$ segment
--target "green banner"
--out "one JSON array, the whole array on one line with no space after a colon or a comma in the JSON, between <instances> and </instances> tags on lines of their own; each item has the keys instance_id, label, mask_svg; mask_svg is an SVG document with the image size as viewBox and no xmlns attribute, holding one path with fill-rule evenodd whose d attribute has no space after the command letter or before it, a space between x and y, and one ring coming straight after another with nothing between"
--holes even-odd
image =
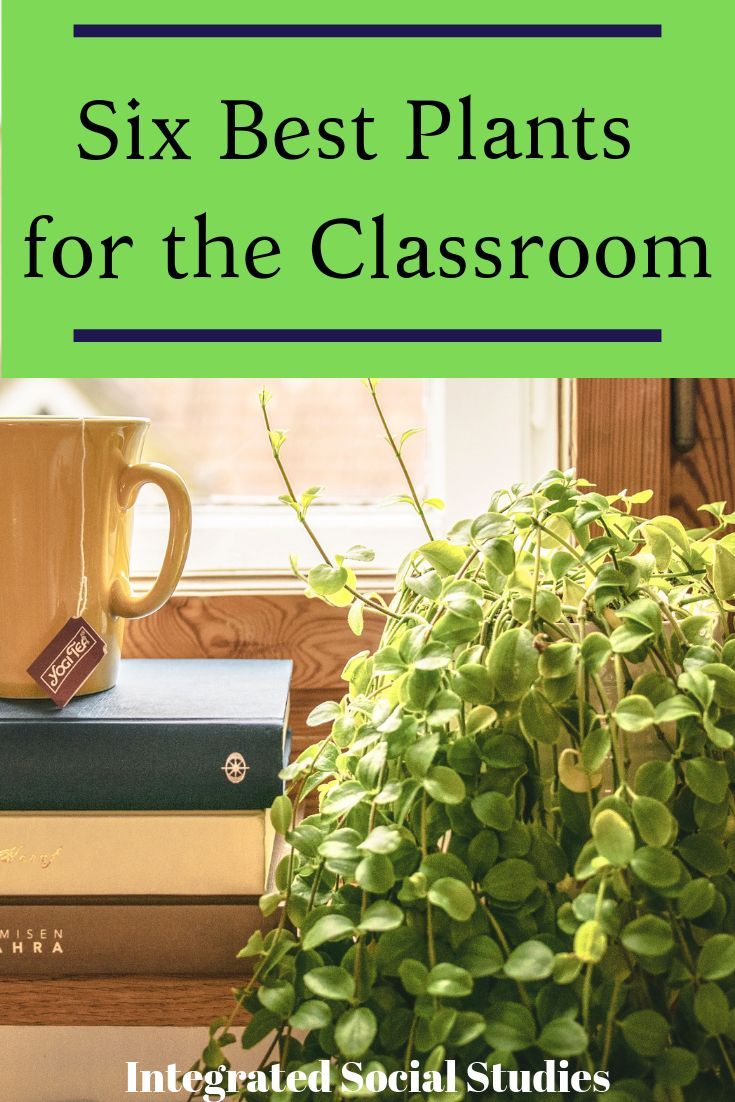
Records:
<instances>
[{"instance_id":1,"label":"green banner","mask_svg":"<svg viewBox=\"0 0 735 1102\"><path fill-rule=\"evenodd\" d=\"M4 373L9 376L477 375L536 376L728 374L732 355L728 323L733 285L732 157L722 118L729 98L734 8L705 9L681 2L595 5L595 27L585 29L591 5L576 3L549 5L467 2L456 13L469 30L450 25L433 35L430 26L448 20L446 5L424 4L416 27L396 27L396 5L379 1L346 17L343 4L321 3L308 8L309 23L324 25L318 37L303 26L304 5L284 1L268 36L244 28L242 3L136 0L114 10L96 0L44 0L4 4ZM519 16L537 30L489 28ZM111 37L111 18L126 21Z\"/></svg>"}]
</instances>

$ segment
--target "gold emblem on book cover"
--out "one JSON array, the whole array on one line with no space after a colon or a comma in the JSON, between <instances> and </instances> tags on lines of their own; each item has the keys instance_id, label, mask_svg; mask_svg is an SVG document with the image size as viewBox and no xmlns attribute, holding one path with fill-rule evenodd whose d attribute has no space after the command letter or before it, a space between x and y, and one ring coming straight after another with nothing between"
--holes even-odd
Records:
<instances>
[{"instance_id":1,"label":"gold emblem on book cover","mask_svg":"<svg viewBox=\"0 0 735 1102\"><path fill-rule=\"evenodd\" d=\"M240 753L234 752L227 757L224 767L221 767L227 778L232 784L238 784L242 782L250 768L243 757Z\"/></svg>"}]
</instances>

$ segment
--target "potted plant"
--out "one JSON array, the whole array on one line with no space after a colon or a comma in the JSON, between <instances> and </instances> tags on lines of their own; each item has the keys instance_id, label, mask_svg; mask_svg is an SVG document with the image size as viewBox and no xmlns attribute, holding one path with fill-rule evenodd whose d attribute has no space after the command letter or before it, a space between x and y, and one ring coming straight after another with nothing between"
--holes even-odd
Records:
<instances>
[{"instance_id":1,"label":"potted plant","mask_svg":"<svg viewBox=\"0 0 735 1102\"><path fill-rule=\"evenodd\" d=\"M281 457L286 434L271 429L265 393L260 398L274 458L285 480L285 499L313 540L322 562L306 573L292 563L311 596L345 607L357 635L367 610L386 618L377 652L360 652L344 667L345 696L317 707L307 722L328 732L286 769L287 794L276 799L271 819L293 849L278 869L277 891L261 900L266 915L281 907L278 929L252 937L242 954L254 960L254 977L236 996L252 1016L241 1038L245 1048L271 1037L264 1064L309 1071L330 1062L333 1098L352 1096L342 1082L344 1067L357 1060L366 1074L418 1073L403 1094L384 1087L379 1096L453 1101L483 1090L478 1068L503 1069L484 1092L570 1095L604 1091L617 1102L731 1098L735 1089L735 847L732 838L735 713L735 637L728 634L735 584L735 540L723 502L705 507L711 526L689 532L672 516L643 519L634 510L650 493L603 496L571 471L553 471L535 484L492 493L486 511L437 540L403 460L403 442L389 431L373 379L369 391L428 537L402 564L392 601L361 591L354 565L371 557L363 547L330 557L311 527L309 508L318 490L297 493ZM233 1017L214 1024L201 1067L225 1064Z\"/></svg>"}]
</instances>

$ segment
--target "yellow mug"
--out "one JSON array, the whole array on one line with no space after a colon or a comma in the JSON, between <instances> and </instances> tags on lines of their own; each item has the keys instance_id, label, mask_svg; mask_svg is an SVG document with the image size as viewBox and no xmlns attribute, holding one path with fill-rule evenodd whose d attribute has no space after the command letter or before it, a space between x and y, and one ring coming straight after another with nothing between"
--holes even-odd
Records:
<instances>
[{"instance_id":1,"label":"yellow mug","mask_svg":"<svg viewBox=\"0 0 735 1102\"><path fill-rule=\"evenodd\" d=\"M191 503L185 484L172 469L156 463L140 463L144 440L150 422L143 418L113 418L0 417L0 697L23 698L44 696L26 670L71 616L82 615L106 642L107 653L80 691L85 695L112 687L117 679L125 620L155 613L171 596L183 572L191 536ZM150 591L139 596L132 594L129 577L133 506L141 487L149 482L162 488L170 510L169 539L162 568Z\"/></svg>"}]
</instances>

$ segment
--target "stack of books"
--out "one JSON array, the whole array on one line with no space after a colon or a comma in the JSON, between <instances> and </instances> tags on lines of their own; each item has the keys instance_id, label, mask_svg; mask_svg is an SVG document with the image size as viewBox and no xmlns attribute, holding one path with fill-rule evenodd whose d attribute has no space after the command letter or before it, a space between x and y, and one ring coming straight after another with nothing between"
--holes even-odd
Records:
<instances>
[{"instance_id":1,"label":"stack of books","mask_svg":"<svg viewBox=\"0 0 735 1102\"><path fill-rule=\"evenodd\" d=\"M265 924L257 902L272 880L276 858L268 808L283 788L279 775L288 751L287 727L291 662L283 661L211 660L124 660L118 685L107 692L75 699L61 712L48 700L0 701L0 976L68 976L89 974L232 975L239 969L235 957L253 931Z\"/></svg>"}]
</instances>

